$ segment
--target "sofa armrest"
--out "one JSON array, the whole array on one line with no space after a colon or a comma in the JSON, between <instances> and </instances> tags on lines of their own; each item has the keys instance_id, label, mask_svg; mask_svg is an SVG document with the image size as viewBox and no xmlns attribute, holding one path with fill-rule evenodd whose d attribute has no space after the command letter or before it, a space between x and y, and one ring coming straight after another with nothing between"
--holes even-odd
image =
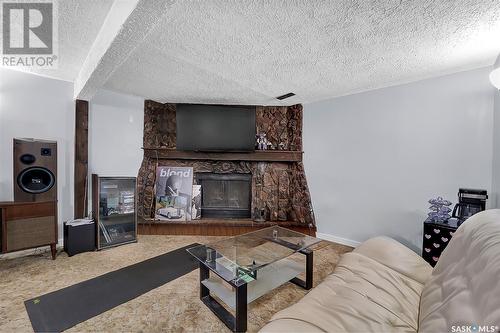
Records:
<instances>
[{"instance_id":1,"label":"sofa armrest","mask_svg":"<svg viewBox=\"0 0 500 333\"><path fill-rule=\"evenodd\" d=\"M422 284L424 284L430 276L432 272L432 267L420 256L405 246L393 239L388 237L374 237L364 242L356 248L353 252L364 255Z\"/></svg>"}]
</instances>

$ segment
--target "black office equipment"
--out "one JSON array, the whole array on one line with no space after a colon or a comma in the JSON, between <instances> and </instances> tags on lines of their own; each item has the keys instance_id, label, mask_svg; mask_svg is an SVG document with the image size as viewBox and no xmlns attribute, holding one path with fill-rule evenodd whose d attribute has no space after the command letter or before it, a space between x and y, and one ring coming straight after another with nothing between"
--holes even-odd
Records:
<instances>
[{"instance_id":1,"label":"black office equipment","mask_svg":"<svg viewBox=\"0 0 500 333\"><path fill-rule=\"evenodd\" d=\"M458 194L458 202L455 206L453 210L452 217L459 219L460 221L464 221L471 216L481 211L485 210L486 205L486 201L488 197L486 190L478 189L472 189L460 188Z\"/></svg>"}]
</instances>

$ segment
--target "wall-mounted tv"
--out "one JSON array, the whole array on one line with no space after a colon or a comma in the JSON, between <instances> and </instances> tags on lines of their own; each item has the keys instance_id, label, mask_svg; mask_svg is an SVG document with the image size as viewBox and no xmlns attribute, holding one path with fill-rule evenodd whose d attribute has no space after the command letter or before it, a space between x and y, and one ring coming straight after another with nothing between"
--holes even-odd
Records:
<instances>
[{"instance_id":1,"label":"wall-mounted tv","mask_svg":"<svg viewBox=\"0 0 500 333\"><path fill-rule=\"evenodd\" d=\"M178 150L197 151L253 151L255 146L255 136L256 132L255 123L255 106L237 106L215 105L193 104L177 104L176 112L177 140L176 145Z\"/></svg>"}]
</instances>

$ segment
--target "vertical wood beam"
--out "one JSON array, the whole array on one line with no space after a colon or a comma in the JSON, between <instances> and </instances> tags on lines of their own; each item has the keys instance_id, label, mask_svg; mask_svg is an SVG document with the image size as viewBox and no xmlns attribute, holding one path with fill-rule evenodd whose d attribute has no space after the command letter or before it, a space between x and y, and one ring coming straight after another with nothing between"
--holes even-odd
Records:
<instances>
[{"instance_id":1,"label":"vertical wood beam","mask_svg":"<svg viewBox=\"0 0 500 333\"><path fill-rule=\"evenodd\" d=\"M75 103L75 154L74 177L74 218L84 218L87 214L88 192L88 109L88 101L77 99Z\"/></svg>"}]
</instances>

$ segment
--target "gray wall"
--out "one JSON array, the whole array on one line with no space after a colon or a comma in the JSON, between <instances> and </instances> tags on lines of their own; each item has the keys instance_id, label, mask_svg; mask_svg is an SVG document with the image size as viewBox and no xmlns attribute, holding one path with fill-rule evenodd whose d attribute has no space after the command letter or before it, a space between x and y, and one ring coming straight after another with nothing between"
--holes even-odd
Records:
<instances>
[{"instance_id":1,"label":"gray wall","mask_svg":"<svg viewBox=\"0 0 500 333\"><path fill-rule=\"evenodd\" d=\"M94 173L104 176L120 176L137 177L138 171L142 162L143 154L142 148L143 140L144 99L139 97L117 93L101 89L90 102L89 121L89 173Z\"/></svg>"},{"instance_id":2,"label":"gray wall","mask_svg":"<svg viewBox=\"0 0 500 333\"><path fill-rule=\"evenodd\" d=\"M427 199L440 195L456 203L458 187L484 188L490 192L492 181L493 108L494 90L488 79L491 67L475 70L313 103L304 105L304 136L305 166L318 226L318 231L340 240L360 242L377 235L389 235L418 251L421 247L422 223L428 211Z\"/></svg>"},{"instance_id":3,"label":"gray wall","mask_svg":"<svg viewBox=\"0 0 500 333\"><path fill-rule=\"evenodd\" d=\"M490 196L491 204L492 208L500 208L500 91L496 90L495 94L494 103L494 110L493 133L493 153L492 188L492 192Z\"/></svg>"}]
</instances>

